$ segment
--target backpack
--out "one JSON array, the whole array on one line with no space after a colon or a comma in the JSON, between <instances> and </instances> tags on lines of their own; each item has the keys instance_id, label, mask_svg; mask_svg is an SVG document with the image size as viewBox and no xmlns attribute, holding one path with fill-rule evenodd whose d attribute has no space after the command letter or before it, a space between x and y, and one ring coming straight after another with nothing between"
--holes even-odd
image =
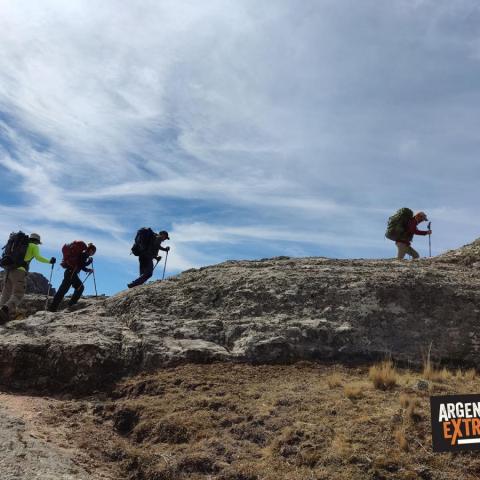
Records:
<instances>
[{"instance_id":1,"label":"backpack","mask_svg":"<svg viewBox=\"0 0 480 480\"><path fill-rule=\"evenodd\" d=\"M88 248L85 242L76 240L68 244L65 244L62 248L62 252L63 258L61 264L62 268L69 269L78 270L80 267L80 257L83 252Z\"/></svg>"},{"instance_id":2,"label":"backpack","mask_svg":"<svg viewBox=\"0 0 480 480\"><path fill-rule=\"evenodd\" d=\"M24 232L20 231L11 233L7 242L3 248L3 252L0 261L0 266L6 270L13 270L22 267L28 269L28 262L25 262L25 258L30 240L28 236Z\"/></svg>"},{"instance_id":3,"label":"backpack","mask_svg":"<svg viewBox=\"0 0 480 480\"><path fill-rule=\"evenodd\" d=\"M135 239L134 244L131 249L132 253L136 256L147 254L151 251L152 246L156 236L155 232L151 228L143 227L138 230Z\"/></svg>"},{"instance_id":4,"label":"backpack","mask_svg":"<svg viewBox=\"0 0 480 480\"><path fill-rule=\"evenodd\" d=\"M396 241L409 239L408 238L409 235L407 231L407 227L408 221L412 219L414 215L412 210L408 208L401 208L393 215L389 218L386 232L385 237L391 240Z\"/></svg>"}]
</instances>

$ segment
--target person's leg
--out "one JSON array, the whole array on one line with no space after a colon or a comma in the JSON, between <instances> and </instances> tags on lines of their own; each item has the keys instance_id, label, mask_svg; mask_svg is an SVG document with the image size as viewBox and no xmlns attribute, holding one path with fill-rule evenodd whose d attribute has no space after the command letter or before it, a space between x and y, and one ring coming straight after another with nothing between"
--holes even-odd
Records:
<instances>
[{"instance_id":1,"label":"person's leg","mask_svg":"<svg viewBox=\"0 0 480 480\"><path fill-rule=\"evenodd\" d=\"M72 286L73 286L75 290L69 302L69 306L71 306L78 302L84 290L84 286L81 281L77 273L75 273L72 277Z\"/></svg>"},{"instance_id":2,"label":"person's leg","mask_svg":"<svg viewBox=\"0 0 480 480\"><path fill-rule=\"evenodd\" d=\"M17 308L20 304L25 294L26 286L26 272L22 270L13 270L8 274L11 279L12 285L11 284L12 292L10 298L5 305L8 309L9 318L13 318L15 314Z\"/></svg>"},{"instance_id":3,"label":"person's leg","mask_svg":"<svg viewBox=\"0 0 480 480\"><path fill-rule=\"evenodd\" d=\"M413 260L415 260L419 258L420 256L418 252L410 246L409 245L407 252L407 254L411 256Z\"/></svg>"},{"instance_id":4,"label":"person's leg","mask_svg":"<svg viewBox=\"0 0 480 480\"><path fill-rule=\"evenodd\" d=\"M10 319L9 310L8 306L6 305L10 298L12 294L12 277L10 276L10 272L7 272L4 281L4 285L0 301L1 308L0 309L0 324L6 323Z\"/></svg>"},{"instance_id":5,"label":"person's leg","mask_svg":"<svg viewBox=\"0 0 480 480\"><path fill-rule=\"evenodd\" d=\"M397 255L397 259L400 260L404 259L405 256L409 247L404 243L400 242L396 242L396 245L398 250Z\"/></svg>"},{"instance_id":6,"label":"person's leg","mask_svg":"<svg viewBox=\"0 0 480 480\"><path fill-rule=\"evenodd\" d=\"M68 291L72 284L72 276L73 272L67 268L64 273L64 278L53 299L49 307L49 311L56 311L61 302Z\"/></svg>"},{"instance_id":7,"label":"person's leg","mask_svg":"<svg viewBox=\"0 0 480 480\"><path fill-rule=\"evenodd\" d=\"M140 268L140 276L135 280L131 282L128 286L130 288L140 285L144 283L153 275L153 271L154 267L153 264L153 260L151 257L143 256L139 256Z\"/></svg>"},{"instance_id":8,"label":"person's leg","mask_svg":"<svg viewBox=\"0 0 480 480\"><path fill-rule=\"evenodd\" d=\"M4 286L2 292L2 294L0 300L0 306L5 306L8 301L9 300L12 293L12 283L10 275L10 272L6 272L6 276L4 280Z\"/></svg>"}]
</instances>

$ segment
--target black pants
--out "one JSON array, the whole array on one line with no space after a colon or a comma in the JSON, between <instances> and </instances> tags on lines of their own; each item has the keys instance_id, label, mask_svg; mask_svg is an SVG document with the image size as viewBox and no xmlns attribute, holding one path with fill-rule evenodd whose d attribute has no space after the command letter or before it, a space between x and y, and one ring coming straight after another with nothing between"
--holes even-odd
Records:
<instances>
[{"instance_id":1,"label":"black pants","mask_svg":"<svg viewBox=\"0 0 480 480\"><path fill-rule=\"evenodd\" d=\"M84 291L84 287L78 275L78 272L66 268L64 275L64 279L54 297L50 307L51 310L56 310L63 299L65 295L72 286L75 290L69 302L69 306L75 304L79 299Z\"/></svg>"},{"instance_id":2,"label":"black pants","mask_svg":"<svg viewBox=\"0 0 480 480\"><path fill-rule=\"evenodd\" d=\"M145 283L148 279L152 277L154 268L153 259L151 256L147 256L139 255L140 276L136 280L132 281L129 285L129 287L134 287Z\"/></svg>"}]
</instances>

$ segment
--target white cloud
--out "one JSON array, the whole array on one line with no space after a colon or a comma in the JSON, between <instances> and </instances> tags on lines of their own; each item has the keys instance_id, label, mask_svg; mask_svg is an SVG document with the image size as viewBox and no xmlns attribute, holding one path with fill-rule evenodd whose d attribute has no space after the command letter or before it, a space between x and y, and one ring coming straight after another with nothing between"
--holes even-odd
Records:
<instances>
[{"instance_id":1,"label":"white cloud","mask_svg":"<svg viewBox=\"0 0 480 480\"><path fill-rule=\"evenodd\" d=\"M380 247L386 217L399 206L427 209L440 219L443 246L451 247L473 235L478 177L477 144L478 104L478 40L474 24L480 12L474 0L461 2L404 0L391 4L368 0L360 4L346 0L257 2L172 0L125 2L82 0L33 2L0 0L0 165L13 179L14 202L0 199L1 211L8 230L27 217L51 236L89 235L109 245L112 259L120 259L136 227L149 221L170 222L179 238L177 269L216 259L205 250L205 244L216 239L235 249L239 243L287 238L308 250L302 241L316 227L311 243L348 250ZM301 238L289 235L293 231L303 232Z\"/></svg>"}]
</instances>

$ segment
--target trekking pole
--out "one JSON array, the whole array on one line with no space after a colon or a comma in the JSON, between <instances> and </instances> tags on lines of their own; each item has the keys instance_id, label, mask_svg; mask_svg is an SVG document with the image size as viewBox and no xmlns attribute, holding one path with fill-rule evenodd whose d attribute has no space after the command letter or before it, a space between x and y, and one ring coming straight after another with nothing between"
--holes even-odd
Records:
<instances>
[{"instance_id":1,"label":"trekking pole","mask_svg":"<svg viewBox=\"0 0 480 480\"><path fill-rule=\"evenodd\" d=\"M429 254L430 258L432 256L431 251L431 234L429 234ZM427 227L429 231L430 229L431 231L431 222L429 222Z\"/></svg>"},{"instance_id":2,"label":"trekking pole","mask_svg":"<svg viewBox=\"0 0 480 480\"><path fill-rule=\"evenodd\" d=\"M47 312L48 302L49 295L51 287L51 284L54 267L55 264L52 264L51 269L49 281L47 293L45 305L45 313Z\"/></svg>"},{"instance_id":3,"label":"trekking pole","mask_svg":"<svg viewBox=\"0 0 480 480\"><path fill-rule=\"evenodd\" d=\"M165 258L165 262L163 271L162 280L164 280L165 276L166 265L167 263L168 255L169 251L167 250Z\"/></svg>"},{"instance_id":4,"label":"trekking pole","mask_svg":"<svg viewBox=\"0 0 480 480\"><path fill-rule=\"evenodd\" d=\"M92 273L93 272L89 272L85 278L82 282L82 286L84 285L86 281Z\"/></svg>"},{"instance_id":5,"label":"trekking pole","mask_svg":"<svg viewBox=\"0 0 480 480\"><path fill-rule=\"evenodd\" d=\"M98 298L97 288L96 283L95 271L93 267L93 260L92 263L93 277L94 281L95 295L96 298Z\"/></svg>"}]
</instances>

